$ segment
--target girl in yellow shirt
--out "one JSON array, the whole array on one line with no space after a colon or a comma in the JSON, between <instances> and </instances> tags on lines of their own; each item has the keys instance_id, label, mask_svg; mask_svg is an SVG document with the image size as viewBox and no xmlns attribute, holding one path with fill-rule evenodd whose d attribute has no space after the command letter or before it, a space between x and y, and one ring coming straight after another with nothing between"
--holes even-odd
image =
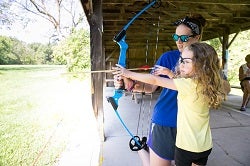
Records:
<instances>
[{"instance_id":1,"label":"girl in yellow shirt","mask_svg":"<svg viewBox=\"0 0 250 166\"><path fill-rule=\"evenodd\" d=\"M212 149L212 140L211 131L209 123L209 108L218 108L224 99L225 101L226 93L223 89L223 79L221 76L220 61L216 52L213 47L205 43L194 43L184 49L180 58L175 75L172 79L160 77L156 75L138 73L127 70L119 65L117 65L117 70L114 74L143 82L160 86L178 91L178 105L177 128L175 159L176 166L206 165L210 153ZM169 70L166 74L170 74L171 71Z\"/></svg>"}]
</instances>

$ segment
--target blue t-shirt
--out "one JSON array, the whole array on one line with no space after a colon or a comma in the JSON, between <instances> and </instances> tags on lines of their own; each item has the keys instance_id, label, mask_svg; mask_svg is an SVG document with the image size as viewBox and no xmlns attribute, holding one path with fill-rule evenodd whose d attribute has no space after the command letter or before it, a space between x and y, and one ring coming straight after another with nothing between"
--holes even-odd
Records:
<instances>
[{"instance_id":1,"label":"blue t-shirt","mask_svg":"<svg viewBox=\"0 0 250 166\"><path fill-rule=\"evenodd\" d=\"M171 90L172 89L163 88L159 97L155 105L153 114L152 118L152 122L159 125L172 127L176 127L177 115L177 91ZM175 70L175 68L180 56L180 53L178 50L164 52L158 60L156 64L157 65L163 66L173 71ZM166 76L161 76L164 77L168 77Z\"/></svg>"}]
</instances>

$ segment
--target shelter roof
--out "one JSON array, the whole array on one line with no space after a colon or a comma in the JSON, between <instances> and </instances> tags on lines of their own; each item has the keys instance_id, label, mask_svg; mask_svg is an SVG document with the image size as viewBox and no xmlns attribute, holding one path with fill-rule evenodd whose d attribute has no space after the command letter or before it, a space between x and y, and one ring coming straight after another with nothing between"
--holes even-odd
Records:
<instances>
[{"instance_id":1,"label":"shelter roof","mask_svg":"<svg viewBox=\"0 0 250 166\"><path fill-rule=\"evenodd\" d=\"M141 44L145 45L145 41L148 39L156 38L158 33L158 43L167 46L171 48L175 48L175 44L171 37L176 28L171 24L178 19L182 18L192 13L199 13L207 20L207 24L204 30L203 36L203 40L206 40L223 36L224 32L231 34L250 29L250 0L161 0L161 4L160 7L153 7L144 12L131 26L127 32L127 37L126 41L132 46L137 46ZM103 13L103 21L104 41L106 47L111 47L114 45L113 38L133 16L149 3L148 1L142 0L105 0L102 5ZM155 40L153 40L154 44Z\"/></svg>"}]
</instances>

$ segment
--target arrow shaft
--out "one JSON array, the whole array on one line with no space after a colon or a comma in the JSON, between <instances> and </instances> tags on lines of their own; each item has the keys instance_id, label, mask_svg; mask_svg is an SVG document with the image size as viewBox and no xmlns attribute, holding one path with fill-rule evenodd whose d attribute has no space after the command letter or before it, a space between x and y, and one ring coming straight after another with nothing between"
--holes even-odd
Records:
<instances>
[{"instance_id":1,"label":"arrow shaft","mask_svg":"<svg viewBox=\"0 0 250 166\"><path fill-rule=\"evenodd\" d=\"M90 71L75 72L71 73L63 73L66 74L79 74L94 73L108 73L116 71L112 69L109 70L104 70ZM150 67L152 68L135 68L127 69L128 70L133 71L142 70L146 70L144 71L149 70L150 70L154 68L155 67Z\"/></svg>"}]
</instances>

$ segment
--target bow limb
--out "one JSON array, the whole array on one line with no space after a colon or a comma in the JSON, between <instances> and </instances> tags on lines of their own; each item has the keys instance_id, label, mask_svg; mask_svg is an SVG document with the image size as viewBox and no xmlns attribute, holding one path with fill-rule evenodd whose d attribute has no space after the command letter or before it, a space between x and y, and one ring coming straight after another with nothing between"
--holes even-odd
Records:
<instances>
[{"instance_id":1,"label":"bow limb","mask_svg":"<svg viewBox=\"0 0 250 166\"><path fill-rule=\"evenodd\" d=\"M134 16L113 39L120 47L120 53L119 57L118 64L122 66L122 67L126 67L126 54L128 47L128 45L125 40L126 38L126 31L131 24L144 12L155 4L158 0L154 0L150 3ZM134 136L127 127L120 116L117 110L118 108L118 101L121 96L122 98L123 92L123 90L121 89L116 89L113 97L109 97L107 98L108 102L110 102L115 112L121 123L126 130L132 138L130 141L130 149L134 151L136 151L142 149L146 145L146 141L145 139L141 140L140 139L138 136ZM135 143L134 145L132 142L133 140Z\"/></svg>"},{"instance_id":2,"label":"bow limb","mask_svg":"<svg viewBox=\"0 0 250 166\"><path fill-rule=\"evenodd\" d=\"M130 25L143 13L148 9L152 7L158 0L154 0L150 3L134 16L123 28L114 38L113 41L117 43L120 47L120 53L119 57L118 64L124 67L126 67L126 55L128 47L128 44L126 42L126 32ZM120 89L116 89L113 98L115 99L111 99L112 101L111 103L114 109L116 110L118 107L118 101L120 97L122 97L123 92L122 88Z\"/></svg>"},{"instance_id":3,"label":"bow limb","mask_svg":"<svg viewBox=\"0 0 250 166\"><path fill-rule=\"evenodd\" d=\"M117 42L120 47L120 54L118 62L118 64L124 67L126 67L126 54L128 47L128 45L125 40L126 36L126 35L118 42Z\"/></svg>"}]
</instances>

